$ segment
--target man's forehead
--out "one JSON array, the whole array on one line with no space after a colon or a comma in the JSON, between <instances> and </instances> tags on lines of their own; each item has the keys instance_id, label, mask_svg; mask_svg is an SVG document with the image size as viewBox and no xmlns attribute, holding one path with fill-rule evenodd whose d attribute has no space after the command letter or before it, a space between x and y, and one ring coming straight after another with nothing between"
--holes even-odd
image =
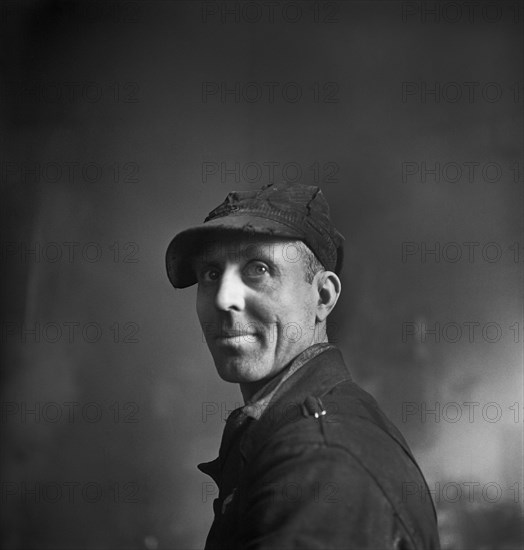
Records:
<instances>
[{"instance_id":1,"label":"man's forehead","mask_svg":"<svg viewBox=\"0 0 524 550\"><path fill-rule=\"evenodd\" d=\"M276 256L274 252L288 246L294 246L295 241L285 238L270 237L263 235L231 235L226 233L222 234L218 233L203 240L193 256L193 261L199 262L227 260L236 261L243 258L262 257L274 261Z\"/></svg>"}]
</instances>

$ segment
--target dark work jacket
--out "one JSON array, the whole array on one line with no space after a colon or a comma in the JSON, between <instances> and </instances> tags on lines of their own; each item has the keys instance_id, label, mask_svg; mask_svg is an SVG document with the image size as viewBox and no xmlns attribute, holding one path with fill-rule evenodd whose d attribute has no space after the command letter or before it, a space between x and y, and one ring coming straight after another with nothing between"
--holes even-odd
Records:
<instances>
[{"instance_id":1,"label":"dark work jacket","mask_svg":"<svg viewBox=\"0 0 524 550\"><path fill-rule=\"evenodd\" d=\"M353 382L339 350L328 344L323 351L304 364L281 384L258 420L246 416L240 408L232 412L227 421L218 458L212 462L198 465L200 469L211 476L218 485L219 495L213 504L215 516L206 544L206 550L355 549L431 550L440 548L435 510L423 476L403 436L381 411L373 397Z\"/></svg>"}]
</instances>

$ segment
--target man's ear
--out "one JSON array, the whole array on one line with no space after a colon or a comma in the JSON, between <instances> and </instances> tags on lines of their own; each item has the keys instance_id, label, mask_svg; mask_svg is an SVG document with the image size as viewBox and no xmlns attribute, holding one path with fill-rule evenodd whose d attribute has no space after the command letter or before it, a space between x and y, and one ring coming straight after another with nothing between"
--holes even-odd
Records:
<instances>
[{"instance_id":1,"label":"man's ear","mask_svg":"<svg viewBox=\"0 0 524 550\"><path fill-rule=\"evenodd\" d=\"M313 284L317 284L318 296L319 296L317 305L316 318L317 322L321 322L325 321L337 302L341 292L341 283L339 278L333 271L322 271L317 273L316 280Z\"/></svg>"}]
</instances>

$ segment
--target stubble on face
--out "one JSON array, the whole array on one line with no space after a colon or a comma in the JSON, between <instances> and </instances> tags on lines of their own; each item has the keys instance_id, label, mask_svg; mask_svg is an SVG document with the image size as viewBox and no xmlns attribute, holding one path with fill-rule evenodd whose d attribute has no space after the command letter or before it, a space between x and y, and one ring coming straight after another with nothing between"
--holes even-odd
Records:
<instances>
[{"instance_id":1,"label":"stubble on face","mask_svg":"<svg viewBox=\"0 0 524 550\"><path fill-rule=\"evenodd\" d=\"M303 262L289 251L289 241L259 239L255 247L252 239L247 242L240 238L228 243L227 250L218 244L208 247L202 256L205 260L194 263L199 283L197 299L197 312L209 348L220 376L226 381L247 384L265 382L282 370L295 356L315 342L316 332L315 315L318 296L315 292L315 287L305 280Z\"/></svg>"}]
</instances>

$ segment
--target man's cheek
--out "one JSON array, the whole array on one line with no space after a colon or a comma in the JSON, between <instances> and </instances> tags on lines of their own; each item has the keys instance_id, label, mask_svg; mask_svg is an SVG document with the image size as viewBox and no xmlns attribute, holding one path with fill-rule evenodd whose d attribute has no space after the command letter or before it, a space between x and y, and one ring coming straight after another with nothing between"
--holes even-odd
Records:
<instances>
[{"instance_id":1,"label":"man's cheek","mask_svg":"<svg viewBox=\"0 0 524 550\"><path fill-rule=\"evenodd\" d=\"M209 322L202 318L200 318L201 336L201 341L206 343L209 345L211 342L213 338L213 333L214 329L213 327L213 323Z\"/></svg>"}]
</instances>

